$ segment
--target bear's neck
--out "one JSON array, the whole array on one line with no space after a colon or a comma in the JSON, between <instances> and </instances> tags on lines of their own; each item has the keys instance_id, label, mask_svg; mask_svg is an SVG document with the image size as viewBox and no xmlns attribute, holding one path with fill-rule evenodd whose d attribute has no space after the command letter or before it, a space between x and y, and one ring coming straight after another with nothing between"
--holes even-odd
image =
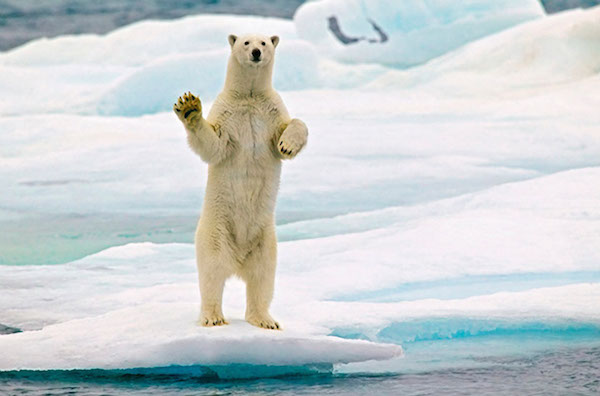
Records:
<instances>
[{"instance_id":1,"label":"bear's neck","mask_svg":"<svg viewBox=\"0 0 600 396\"><path fill-rule=\"evenodd\" d=\"M232 55L228 62L227 75L224 88L224 91L238 97L249 97L269 93L272 89L272 76L273 62L260 67L243 67Z\"/></svg>"}]
</instances>

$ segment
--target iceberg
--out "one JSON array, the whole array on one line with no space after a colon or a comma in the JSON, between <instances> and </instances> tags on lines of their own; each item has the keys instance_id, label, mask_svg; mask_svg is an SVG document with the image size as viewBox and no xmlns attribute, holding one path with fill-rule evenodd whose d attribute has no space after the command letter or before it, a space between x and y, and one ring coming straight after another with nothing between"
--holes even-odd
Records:
<instances>
[{"instance_id":1,"label":"iceberg","mask_svg":"<svg viewBox=\"0 0 600 396\"><path fill-rule=\"evenodd\" d=\"M293 44L296 37L292 21L275 18L200 15L171 21L142 21L116 30L105 35L77 35L35 40L20 47L0 54L1 85L12 100L0 101L0 114L17 114L25 103L31 111L132 116L170 110L173 100L184 90L195 89L207 103L221 90L229 48L226 38L229 33L241 34L256 31L270 35L278 34L283 38L281 52L286 53L276 79L285 88L298 88L305 84L311 87L315 58L308 43ZM289 79L289 73L304 75L303 79ZM290 51L289 46L299 47L299 51Z\"/></svg>"},{"instance_id":2,"label":"iceberg","mask_svg":"<svg viewBox=\"0 0 600 396\"><path fill-rule=\"evenodd\" d=\"M0 338L3 357L0 361L0 371L29 370L136 369L170 367L171 374L185 370L192 366L198 366L226 374L226 366L245 365L244 377L252 377L254 368L263 376L266 367L270 367L274 375L281 375L281 367L287 372L301 371L306 367L317 367L321 370L331 369L334 364L386 359L401 356L402 350L398 345L389 345L324 336L308 336L297 329L274 332L261 331L244 322L234 320L228 327L212 329L199 327L193 320L197 313L197 304L148 304L141 306L116 310L97 317L74 320L47 326L40 330L7 335Z\"/></svg>"},{"instance_id":3,"label":"iceberg","mask_svg":"<svg viewBox=\"0 0 600 396\"><path fill-rule=\"evenodd\" d=\"M370 84L373 89L413 87L417 85L462 95L469 94L499 95L504 96L527 90L534 91L540 87L559 86L570 83L597 78L600 65L600 6L587 10L572 10L537 20L531 21L470 43L455 51L440 57L419 68L404 72L393 70L382 75Z\"/></svg>"},{"instance_id":4,"label":"iceberg","mask_svg":"<svg viewBox=\"0 0 600 396\"><path fill-rule=\"evenodd\" d=\"M322 53L332 55L336 60L352 63L379 63L397 67L406 67L420 64L453 50L468 42L516 25L522 22L543 17L545 13L538 0L508 0L504 1L484 0L474 0L455 2L441 0L427 1L357 0L321 0L305 3L295 12L294 19L299 37L313 43Z\"/></svg>"},{"instance_id":5,"label":"iceberg","mask_svg":"<svg viewBox=\"0 0 600 396\"><path fill-rule=\"evenodd\" d=\"M303 90L315 88L352 88L374 79L386 71L386 67L375 65L347 66L319 56L311 43L298 39L293 21L274 18L199 15L172 21L144 21L127 26L105 35L79 35L36 40L7 52L0 53L0 84L11 100L0 99L0 114L17 115L25 104L36 113L65 113L136 116L170 110L174 99L184 91L193 90L199 94L205 103L210 103L222 89L229 48L226 38L229 33L241 34L255 32L271 35L278 34L281 38L274 74L274 86L279 90ZM149 49L147 42L153 42Z\"/></svg>"}]
</instances>

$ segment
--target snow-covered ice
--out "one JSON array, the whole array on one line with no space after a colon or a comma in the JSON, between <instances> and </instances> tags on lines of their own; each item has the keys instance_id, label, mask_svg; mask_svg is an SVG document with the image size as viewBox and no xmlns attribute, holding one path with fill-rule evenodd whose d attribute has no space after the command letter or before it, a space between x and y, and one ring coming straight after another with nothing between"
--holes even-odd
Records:
<instances>
[{"instance_id":1,"label":"snow-covered ice","mask_svg":"<svg viewBox=\"0 0 600 396\"><path fill-rule=\"evenodd\" d=\"M460 94L482 93L500 95L534 89L539 86L558 85L583 79L596 77L600 68L600 46L597 41L600 34L600 12L597 8L587 12L576 10L565 12L552 17L525 23L516 27L468 44L462 48L432 61L423 67L407 71L392 70L380 77L371 84L375 88L399 88L421 84L443 89L455 86L457 81L461 81Z\"/></svg>"},{"instance_id":2,"label":"snow-covered ice","mask_svg":"<svg viewBox=\"0 0 600 396\"><path fill-rule=\"evenodd\" d=\"M324 1L306 3L293 21L257 17L201 16L166 22L145 21L102 36L88 35L39 40L0 55L0 294L0 323L24 331L0 336L0 369L132 369L197 370L224 378L318 372L403 372L479 362L475 357L600 341L600 240L600 36L600 7L544 16L537 2L413 2L414 10L384 1ZM224 310L232 325L208 330L195 325L199 304L192 239L206 180L206 166L188 150L181 126L169 109L176 96L187 89L200 94L207 109L222 85L227 52L226 34L253 30L281 36L274 81L292 114L309 124L310 143L300 157L285 165L278 204L279 263L273 314L284 326L284 332L265 332L243 323L245 294L242 282L233 278L226 287ZM389 42L341 47L326 29L326 16L334 10L343 32L361 36L366 13L390 33ZM409 38L429 52L399 51ZM431 60L424 65L406 70L393 67ZM474 35L460 35L467 23Z\"/></svg>"},{"instance_id":3,"label":"snow-covered ice","mask_svg":"<svg viewBox=\"0 0 600 396\"><path fill-rule=\"evenodd\" d=\"M323 52L339 60L358 63L366 62L405 66L421 64L473 40L532 19L540 18L545 14L539 0L469 0L457 2L443 0L415 1L371 0L322 0L304 3L296 12L294 17L299 37L315 44ZM334 24L337 28L332 28L332 18L336 18Z\"/></svg>"},{"instance_id":4,"label":"snow-covered ice","mask_svg":"<svg viewBox=\"0 0 600 396\"><path fill-rule=\"evenodd\" d=\"M195 322L197 307L195 303L177 304L146 303L135 307L115 310L102 315L50 325L41 330L18 333L0 338L3 355L0 370L97 369L122 369L196 365L209 367L238 364L261 366L278 366L299 367L311 365L330 366L334 364L371 360L382 360L401 356L401 347L394 345L375 344L367 341L342 339L337 337L317 336L307 337L307 331L300 323L286 331L272 332L261 331L241 320L233 320L227 327L206 329L199 327Z\"/></svg>"}]
</instances>

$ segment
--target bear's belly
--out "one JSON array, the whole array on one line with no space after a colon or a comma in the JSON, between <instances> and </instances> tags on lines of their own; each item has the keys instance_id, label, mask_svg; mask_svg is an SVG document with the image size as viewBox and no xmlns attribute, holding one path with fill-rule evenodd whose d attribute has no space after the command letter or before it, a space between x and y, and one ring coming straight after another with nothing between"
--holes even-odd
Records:
<instances>
[{"instance_id":1,"label":"bear's belly","mask_svg":"<svg viewBox=\"0 0 600 396\"><path fill-rule=\"evenodd\" d=\"M280 164L275 162L270 164L250 164L246 166L223 167L218 165L210 168L206 196L206 204L202 216L207 216L213 219L231 234L229 238L239 248L252 244L262 233L265 227L272 225L280 176Z\"/></svg>"},{"instance_id":2,"label":"bear's belly","mask_svg":"<svg viewBox=\"0 0 600 396\"><path fill-rule=\"evenodd\" d=\"M277 191L279 183L280 169L280 164L270 164L266 166L261 166L261 164L246 164L246 165L227 170L227 178L225 184L230 198L230 202L234 210L239 211L249 211L248 215L260 215L266 211L270 212L274 209Z\"/></svg>"}]
</instances>

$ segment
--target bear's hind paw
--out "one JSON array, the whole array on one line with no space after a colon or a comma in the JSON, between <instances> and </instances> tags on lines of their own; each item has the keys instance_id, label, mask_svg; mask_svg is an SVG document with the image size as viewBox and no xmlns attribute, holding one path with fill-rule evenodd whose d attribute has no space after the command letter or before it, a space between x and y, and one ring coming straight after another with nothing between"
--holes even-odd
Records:
<instances>
[{"instance_id":1,"label":"bear's hind paw","mask_svg":"<svg viewBox=\"0 0 600 396\"><path fill-rule=\"evenodd\" d=\"M276 330L282 330L282 329L278 322L273 319L269 314L264 316L256 316L246 319L248 323L260 328Z\"/></svg>"},{"instance_id":2,"label":"bear's hind paw","mask_svg":"<svg viewBox=\"0 0 600 396\"><path fill-rule=\"evenodd\" d=\"M198 320L198 324L207 327L220 326L229 324L225 319L223 316L217 315L201 315L200 319Z\"/></svg>"}]
</instances>

